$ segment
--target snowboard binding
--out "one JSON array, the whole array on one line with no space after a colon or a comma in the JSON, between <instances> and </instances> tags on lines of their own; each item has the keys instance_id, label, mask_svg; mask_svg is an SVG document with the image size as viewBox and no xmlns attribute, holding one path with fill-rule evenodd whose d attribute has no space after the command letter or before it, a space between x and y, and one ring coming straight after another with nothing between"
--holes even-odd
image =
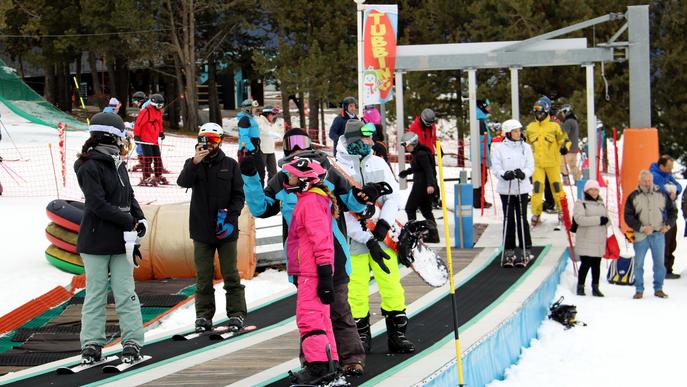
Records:
<instances>
[{"instance_id":1,"label":"snowboard binding","mask_svg":"<svg viewBox=\"0 0 687 387\"><path fill-rule=\"evenodd\" d=\"M408 267L415 261L413 254L413 252L417 247L419 242L424 240L431 236L432 232L437 233L436 227L432 222L425 220L421 221L411 220L405 224L400 233L398 241L398 258L401 263Z\"/></svg>"}]
</instances>

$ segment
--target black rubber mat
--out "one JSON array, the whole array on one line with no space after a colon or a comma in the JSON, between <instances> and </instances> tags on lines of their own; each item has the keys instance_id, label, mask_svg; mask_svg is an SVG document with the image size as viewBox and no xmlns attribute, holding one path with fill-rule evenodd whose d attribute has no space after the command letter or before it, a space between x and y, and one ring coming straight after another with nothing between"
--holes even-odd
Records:
<instances>
[{"instance_id":1,"label":"black rubber mat","mask_svg":"<svg viewBox=\"0 0 687 387\"><path fill-rule=\"evenodd\" d=\"M11 340L15 342L23 342L33 335L38 334L68 335L79 334L81 329L80 325L70 325L66 326L60 325L54 325L50 326L35 329L25 328L19 328ZM107 336L119 335L119 327L115 325L106 325L106 332ZM4 364L1 360L0 364ZM3 354L0 354L1 359Z\"/></svg>"},{"instance_id":2,"label":"black rubber mat","mask_svg":"<svg viewBox=\"0 0 687 387\"><path fill-rule=\"evenodd\" d=\"M359 385L381 374L406 360L421 353L437 342L453 332L452 313L450 295L446 295L437 302L411 318L408 326L407 337L414 342L416 350L413 354L387 354L387 338L386 331L373 338L372 343L372 352L367 355L364 375L348 380L353 385ZM459 327L463 325L490 305L510 288L531 266L533 260L527 268L513 268L505 269L500 266L500 259L497 257L485 268L456 290ZM285 375L283 379L276 381L268 386L290 386ZM542 246L531 249L538 259L543 250Z\"/></svg>"},{"instance_id":3,"label":"black rubber mat","mask_svg":"<svg viewBox=\"0 0 687 387\"><path fill-rule=\"evenodd\" d=\"M157 294L155 295L140 295L139 298L142 307L148 307L152 306L159 307L172 307L176 305L187 298L189 296L175 294L173 295ZM70 300L70 304L83 304L84 300L84 297L74 297ZM107 299L107 304L115 304L113 293L109 293Z\"/></svg>"},{"instance_id":4,"label":"black rubber mat","mask_svg":"<svg viewBox=\"0 0 687 387\"><path fill-rule=\"evenodd\" d=\"M111 376L103 374L101 367L96 367L71 375L56 375L53 369L42 374L13 383L12 386L73 386L86 384L100 380L104 380ZM217 343L206 338L202 337L195 340L181 341L164 340L144 346L141 353L152 356L153 358L140 366L143 367ZM246 323L257 326L257 331L281 322L295 315L296 296L292 295L283 299L267 305L249 313Z\"/></svg>"}]
</instances>

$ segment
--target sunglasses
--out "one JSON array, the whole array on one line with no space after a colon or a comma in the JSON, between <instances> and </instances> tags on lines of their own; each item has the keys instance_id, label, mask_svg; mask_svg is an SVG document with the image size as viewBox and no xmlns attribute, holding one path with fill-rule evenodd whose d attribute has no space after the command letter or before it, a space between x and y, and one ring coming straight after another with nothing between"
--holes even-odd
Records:
<instances>
[{"instance_id":1,"label":"sunglasses","mask_svg":"<svg viewBox=\"0 0 687 387\"><path fill-rule=\"evenodd\" d=\"M199 143L201 142L205 142L209 144L220 144L222 140L221 136L210 134L206 134L204 135L198 136ZM202 141L201 138L205 138Z\"/></svg>"},{"instance_id":2,"label":"sunglasses","mask_svg":"<svg viewBox=\"0 0 687 387\"><path fill-rule=\"evenodd\" d=\"M312 141L308 136L304 135L294 135L284 138L284 146L285 150L289 151L293 150L297 147L302 150L310 148Z\"/></svg>"}]
</instances>

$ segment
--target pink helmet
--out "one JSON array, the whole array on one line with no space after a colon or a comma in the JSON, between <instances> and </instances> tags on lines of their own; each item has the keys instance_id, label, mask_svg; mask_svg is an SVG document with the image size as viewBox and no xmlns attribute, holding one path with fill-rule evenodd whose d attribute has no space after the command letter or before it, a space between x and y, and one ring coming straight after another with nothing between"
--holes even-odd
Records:
<instances>
[{"instance_id":1,"label":"pink helmet","mask_svg":"<svg viewBox=\"0 0 687 387\"><path fill-rule=\"evenodd\" d=\"M290 186L285 184L286 191L297 192L306 191L313 185L318 183L324 179L326 175L326 171L319 162L306 158L295 158L294 160L284 166L283 169L291 175L298 177L299 181L298 186Z\"/></svg>"},{"instance_id":2,"label":"pink helmet","mask_svg":"<svg viewBox=\"0 0 687 387\"><path fill-rule=\"evenodd\" d=\"M371 123L375 125L377 125L381 123L381 115L379 111L376 107L371 106L367 106L364 110L363 116L363 120L367 123Z\"/></svg>"}]
</instances>

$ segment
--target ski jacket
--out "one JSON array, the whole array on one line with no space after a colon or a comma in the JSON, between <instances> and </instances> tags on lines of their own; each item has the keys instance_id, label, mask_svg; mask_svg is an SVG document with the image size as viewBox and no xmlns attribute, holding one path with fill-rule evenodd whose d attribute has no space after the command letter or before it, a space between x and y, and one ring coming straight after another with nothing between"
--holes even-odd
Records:
<instances>
[{"instance_id":1,"label":"ski jacket","mask_svg":"<svg viewBox=\"0 0 687 387\"><path fill-rule=\"evenodd\" d=\"M242 175L244 191L246 196L246 203L252 215L261 218L267 218L281 213L283 220L283 242L288 242L289 229L294 209L298 201L297 194L286 192L284 185L288 178L287 173L282 170L269 180L263 190L258 173L252 176ZM300 156L315 159L328 171L324 183L334 194L338 199L340 212L351 211L358 213L366 210L366 205L357 201L350 184L330 163L325 153L318 151L308 151L297 154ZM337 219L332 219L332 228L335 257L334 284L343 284L348 282L351 270L350 253L346 236L346 225L342 215ZM290 159L280 160L279 164L282 165Z\"/></svg>"},{"instance_id":2,"label":"ski jacket","mask_svg":"<svg viewBox=\"0 0 687 387\"><path fill-rule=\"evenodd\" d=\"M425 146L431 150L432 155L436 155L436 124L433 123L430 127L423 127L420 116L417 116L408 128L408 130L417 134L419 139L419 143Z\"/></svg>"},{"instance_id":3,"label":"ski jacket","mask_svg":"<svg viewBox=\"0 0 687 387\"><path fill-rule=\"evenodd\" d=\"M477 120L479 121L480 145L479 147L480 151L480 162L486 161L486 167L491 167L491 149L492 139L491 134L488 127L488 118L489 114L484 112L478 107L477 110ZM485 148L485 140L486 142L486 152L487 150L486 159L484 154Z\"/></svg>"},{"instance_id":4,"label":"ski jacket","mask_svg":"<svg viewBox=\"0 0 687 387\"><path fill-rule=\"evenodd\" d=\"M76 246L79 253L102 255L125 254L123 231L132 231L137 221L145 218L144 214L135 198L129 179L125 164L121 161L96 150L90 150L87 154L88 158L82 162L79 158L75 163L74 167L79 185L85 197L85 208L81 223Z\"/></svg>"},{"instance_id":5,"label":"ski jacket","mask_svg":"<svg viewBox=\"0 0 687 387\"><path fill-rule=\"evenodd\" d=\"M342 110L340 114L336 116L330 128L329 133L329 137L333 142L333 152L336 156L337 144L338 146L339 137L344 134L346 124L349 119L357 119L356 115L352 116L346 112Z\"/></svg>"},{"instance_id":6,"label":"ski jacket","mask_svg":"<svg viewBox=\"0 0 687 387\"><path fill-rule=\"evenodd\" d=\"M600 196L597 200L592 200L587 197L585 199L577 200L574 207L573 213L573 217L578 227L575 236L575 252L580 256L601 257L605 254L607 234L607 227L611 225L610 222L605 225L600 225L600 218L603 216L610 218L606 207Z\"/></svg>"},{"instance_id":7,"label":"ski jacket","mask_svg":"<svg viewBox=\"0 0 687 387\"><path fill-rule=\"evenodd\" d=\"M287 271L289 275L314 277L318 276L317 266L328 264L334 266L334 246L332 224L331 199L322 189L314 188L308 191L298 194L298 200L294 208L289 229L289 237L286 243L288 266Z\"/></svg>"},{"instance_id":8,"label":"ski jacket","mask_svg":"<svg viewBox=\"0 0 687 387\"><path fill-rule=\"evenodd\" d=\"M534 173L535 162L531 146L523 141L513 141L506 138L501 142L496 144L492 155L492 170L497 180L496 192L505 195L517 195L518 189L518 180L514 179L509 182L503 179L503 175L508 171L522 170L525 175L525 179L519 181L520 185L520 193L524 194L532 192L532 185L530 178Z\"/></svg>"},{"instance_id":9,"label":"ski jacket","mask_svg":"<svg viewBox=\"0 0 687 387\"><path fill-rule=\"evenodd\" d=\"M244 112L237 113L238 129L239 138L238 136L239 151L244 149L249 152L260 151L260 127L252 114L248 114Z\"/></svg>"},{"instance_id":10,"label":"ski jacket","mask_svg":"<svg viewBox=\"0 0 687 387\"><path fill-rule=\"evenodd\" d=\"M413 158L411 162L411 169L414 179L412 190L421 190L422 192L426 192L426 188L430 186L434 187L436 189L438 188L436 176L436 168L434 156L431 153L430 149L419 143L412 151Z\"/></svg>"},{"instance_id":11,"label":"ski jacket","mask_svg":"<svg viewBox=\"0 0 687 387\"><path fill-rule=\"evenodd\" d=\"M220 148L216 157L211 158L207 157L197 165L193 163L192 158L187 159L176 181L179 186L192 189L190 208L189 225L190 236L193 240L213 245L217 245L227 241L237 240L239 232L238 227L238 219L244 204L244 197L242 180L238 164L235 160L225 155ZM234 225L235 229L231 235L225 239L218 239L215 234L217 215L219 209L227 209L227 216L225 222Z\"/></svg>"},{"instance_id":12,"label":"ski jacket","mask_svg":"<svg viewBox=\"0 0 687 387\"><path fill-rule=\"evenodd\" d=\"M544 168L560 166L560 160L561 156L560 151L561 146L566 145L569 141L566 134L562 131L559 125L551 120L549 116L542 121L534 121L527 126L526 133L526 142L531 145L534 156L535 163L537 168Z\"/></svg>"},{"instance_id":13,"label":"ski jacket","mask_svg":"<svg viewBox=\"0 0 687 387\"><path fill-rule=\"evenodd\" d=\"M650 166L650 171L653 176L653 183L657 185L663 192L668 193L665 187L666 184L672 184L676 186L676 200L682 191L682 187L680 183L675 179L671 173L667 173L662 171L657 163L652 163Z\"/></svg>"},{"instance_id":14,"label":"ski jacket","mask_svg":"<svg viewBox=\"0 0 687 387\"><path fill-rule=\"evenodd\" d=\"M256 118L259 126L260 136L260 146L262 153L267 154L271 154L275 153L275 142L276 138L282 138L277 133L277 127L276 123L269 122L265 116L261 115Z\"/></svg>"},{"instance_id":15,"label":"ski jacket","mask_svg":"<svg viewBox=\"0 0 687 387\"><path fill-rule=\"evenodd\" d=\"M162 111L149 104L147 107L141 110L136 119L134 127L134 135L140 137L141 141L155 145L158 145L158 139L161 133L163 133L162 116Z\"/></svg>"},{"instance_id":16,"label":"ski jacket","mask_svg":"<svg viewBox=\"0 0 687 387\"><path fill-rule=\"evenodd\" d=\"M569 151L571 153L579 153L579 125L577 120L574 115L568 115L561 125L561 128L567 135L571 143Z\"/></svg>"},{"instance_id":17,"label":"ski jacket","mask_svg":"<svg viewBox=\"0 0 687 387\"><path fill-rule=\"evenodd\" d=\"M399 186L389 165L381 158L371 153L364 157L349 154L346 149L346 139L342 135L338 141L337 158L337 164L359 185L376 182L387 182L394 192L381 196L378 200L382 210L377 209L373 219L384 219L390 226L395 223L400 203ZM370 252L364 244L373 237L371 232L363 228L357 218L348 212L344 214L350 242L352 256ZM389 248L384 243L382 248Z\"/></svg>"},{"instance_id":18,"label":"ski jacket","mask_svg":"<svg viewBox=\"0 0 687 387\"><path fill-rule=\"evenodd\" d=\"M640 229L645 226L651 226L656 233L665 225L675 228L677 215L677 210L669 196L656 185L654 184L651 189L646 190L639 187L629 195L624 208L624 219L627 225L634 230L634 235L635 241L640 241L646 238L646 234L642 233Z\"/></svg>"}]
</instances>

